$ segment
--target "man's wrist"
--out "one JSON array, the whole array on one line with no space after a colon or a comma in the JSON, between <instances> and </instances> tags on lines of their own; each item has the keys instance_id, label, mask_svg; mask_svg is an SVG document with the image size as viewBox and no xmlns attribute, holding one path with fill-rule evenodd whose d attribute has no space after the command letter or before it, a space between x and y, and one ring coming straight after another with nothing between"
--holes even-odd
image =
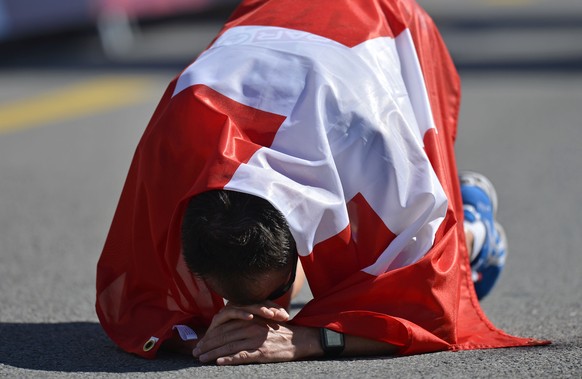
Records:
<instances>
[{"instance_id":1,"label":"man's wrist","mask_svg":"<svg viewBox=\"0 0 582 379\"><path fill-rule=\"evenodd\" d=\"M324 357L324 352L320 340L320 333L319 328L297 326L293 326L294 331L293 336L293 343L296 347L295 360L310 358Z\"/></svg>"}]
</instances>

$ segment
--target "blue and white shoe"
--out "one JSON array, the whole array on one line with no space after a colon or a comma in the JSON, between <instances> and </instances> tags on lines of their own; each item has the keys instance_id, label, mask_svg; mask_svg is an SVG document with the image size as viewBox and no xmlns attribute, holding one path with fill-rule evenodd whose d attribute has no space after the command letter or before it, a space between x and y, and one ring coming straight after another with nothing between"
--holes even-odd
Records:
<instances>
[{"instance_id":1,"label":"blue and white shoe","mask_svg":"<svg viewBox=\"0 0 582 379\"><path fill-rule=\"evenodd\" d=\"M459 178L461 185L461 192L463 203L465 222L465 228L471 231L474 236L473 252L470 258L474 284L478 298L482 299L489 293L497 280L504 266L507 253L507 239L504 230L500 224L495 221L497 210L497 196L494 186L485 176L472 172L461 172Z\"/></svg>"}]
</instances>

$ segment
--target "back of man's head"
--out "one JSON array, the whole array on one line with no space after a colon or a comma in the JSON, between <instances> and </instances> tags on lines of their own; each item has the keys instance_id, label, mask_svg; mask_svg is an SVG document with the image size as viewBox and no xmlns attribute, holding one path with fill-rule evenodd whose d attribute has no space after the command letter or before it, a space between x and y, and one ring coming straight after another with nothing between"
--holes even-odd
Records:
<instances>
[{"instance_id":1,"label":"back of man's head","mask_svg":"<svg viewBox=\"0 0 582 379\"><path fill-rule=\"evenodd\" d=\"M190 200L185 213L182 226L182 238L184 258L189 268L194 275L217 282L234 298L244 299L248 286L261 285L256 281L265 273L282 270L289 266L295 257L296 246L284 216L266 200L246 193L224 190L213 190L196 195Z\"/></svg>"}]
</instances>

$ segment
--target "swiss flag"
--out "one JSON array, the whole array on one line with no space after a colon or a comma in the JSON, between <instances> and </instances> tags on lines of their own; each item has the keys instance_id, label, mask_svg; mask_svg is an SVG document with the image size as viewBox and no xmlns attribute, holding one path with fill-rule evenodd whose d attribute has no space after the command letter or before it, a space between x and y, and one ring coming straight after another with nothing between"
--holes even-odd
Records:
<instances>
[{"instance_id":1,"label":"swiss flag","mask_svg":"<svg viewBox=\"0 0 582 379\"><path fill-rule=\"evenodd\" d=\"M315 298L291 321L300 325L328 328L397 345L402 355L434 351L532 345L547 342L510 336L494 327L483 314L473 290L462 224L462 208L453 147L459 103L459 82L456 72L432 20L410 0L270 1L244 1L210 47L170 84L139 144L97 270L97 311L102 325L111 338L125 350L151 358L176 324L205 327L224 302L188 272L181 256L180 225L185 205L194 194L221 187L266 198L285 215L297 244L299 255Z\"/></svg>"}]
</instances>

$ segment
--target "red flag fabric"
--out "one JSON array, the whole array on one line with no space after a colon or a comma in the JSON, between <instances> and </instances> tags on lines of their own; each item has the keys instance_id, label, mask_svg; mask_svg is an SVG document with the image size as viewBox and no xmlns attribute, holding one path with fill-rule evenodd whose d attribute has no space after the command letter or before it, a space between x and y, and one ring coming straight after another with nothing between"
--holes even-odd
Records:
<instances>
[{"instance_id":1,"label":"red flag fabric","mask_svg":"<svg viewBox=\"0 0 582 379\"><path fill-rule=\"evenodd\" d=\"M322 327L397 345L401 354L542 344L547 342L510 336L489 323L474 294L464 237L462 207L453 147L460 97L459 79L447 51L431 19L411 0L340 0L336 1L244 0L209 48L168 86L137 148L97 270L97 313L106 332L122 349L151 359L176 324L205 327L224 302L188 271L181 255L180 228L185 205L191 197L206 190L224 188L266 198L283 213L289 223L314 299L291 321L298 325Z\"/></svg>"}]
</instances>

